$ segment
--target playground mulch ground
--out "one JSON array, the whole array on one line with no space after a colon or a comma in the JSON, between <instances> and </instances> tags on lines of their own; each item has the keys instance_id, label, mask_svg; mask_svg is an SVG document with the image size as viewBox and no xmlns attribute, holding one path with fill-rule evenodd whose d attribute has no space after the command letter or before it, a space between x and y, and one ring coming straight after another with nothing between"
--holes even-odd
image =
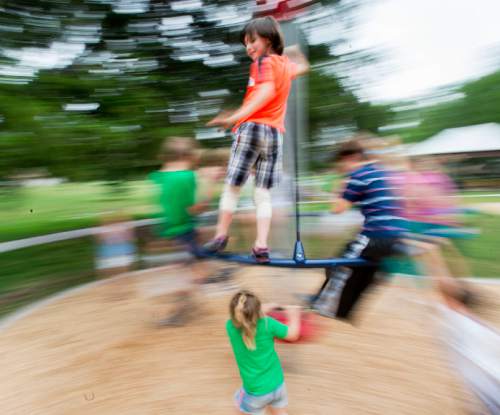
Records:
<instances>
[{"instance_id":1,"label":"playground mulch ground","mask_svg":"<svg viewBox=\"0 0 500 415\"><path fill-rule=\"evenodd\" d=\"M0 393L3 413L11 415L74 415L233 414L232 396L239 384L239 377L224 330L229 298L236 288L213 285L199 300L197 318L182 328L158 328L155 323L170 310L171 291L182 288L185 269L167 267L130 275L79 291L47 304L15 322L0 332L0 351L3 361L0 377ZM395 279L374 290L363 303L354 325L321 318L321 336L311 344L277 344L284 366L290 401L289 413L309 415L322 414L466 415L475 403L449 364L437 330L433 295L421 280ZM294 292L312 291L323 279L320 271L298 271L251 267L238 269L234 284L256 291L266 301L289 300ZM499 296L500 286L489 285L481 288Z\"/></svg>"}]
</instances>

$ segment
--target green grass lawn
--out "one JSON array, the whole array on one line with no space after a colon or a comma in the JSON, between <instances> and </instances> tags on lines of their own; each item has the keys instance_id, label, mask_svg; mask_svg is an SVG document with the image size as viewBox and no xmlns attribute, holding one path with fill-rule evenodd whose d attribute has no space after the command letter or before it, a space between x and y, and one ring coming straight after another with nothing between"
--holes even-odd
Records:
<instances>
[{"instance_id":1,"label":"green grass lawn","mask_svg":"<svg viewBox=\"0 0 500 415\"><path fill-rule=\"evenodd\" d=\"M105 213L120 211L132 218L146 217L152 213L152 196L150 188L146 182L129 182L120 189L115 189L104 183L72 183L43 187L27 187L18 189L11 194L6 194L0 197L0 242L45 234L97 225Z\"/></svg>"},{"instance_id":2,"label":"green grass lawn","mask_svg":"<svg viewBox=\"0 0 500 415\"><path fill-rule=\"evenodd\" d=\"M117 190L104 182L82 183L68 183L55 186L18 188L15 192L0 195L0 242L28 237L98 225L101 219L106 213L120 211L132 218L141 218L150 216L154 210L152 203L153 198L151 188L146 181L135 181L127 183ZM483 197L484 192L467 192L468 197L463 200L467 204L489 202L493 203L500 202L500 197ZM328 204L310 204L302 207L302 211L328 210ZM325 179L327 184L321 186L323 191L330 187L331 182L336 179L332 176Z\"/></svg>"},{"instance_id":3,"label":"green grass lawn","mask_svg":"<svg viewBox=\"0 0 500 415\"><path fill-rule=\"evenodd\" d=\"M500 203L500 196L496 196L500 194L500 191L467 191L461 194L461 201L466 204L489 203Z\"/></svg>"},{"instance_id":4,"label":"green grass lawn","mask_svg":"<svg viewBox=\"0 0 500 415\"><path fill-rule=\"evenodd\" d=\"M500 215L478 214L472 216L468 221L468 225L476 227L481 232L478 236L471 239L458 241L454 243L467 260L471 268L471 272L472 276L483 277L500 277L500 264L498 251L500 244Z\"/></svg>"}]
</instances>

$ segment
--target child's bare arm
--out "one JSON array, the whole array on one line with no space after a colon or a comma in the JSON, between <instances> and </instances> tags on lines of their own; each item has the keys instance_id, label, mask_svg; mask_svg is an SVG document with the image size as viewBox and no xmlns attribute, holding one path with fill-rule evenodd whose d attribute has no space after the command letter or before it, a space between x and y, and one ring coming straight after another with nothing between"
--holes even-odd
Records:
<instances>
[{"instance_id":1,"label":"child's bare arm","mask_svg":"<svg viewBox=\"0 0 500 415\"><path fill-rule=\"evenodd\" d=\"M300 333L300 324L301 308L297 306L287 306L286 310L289 320L287 325L288 327L288 332L285 340L291 341L295 341L299 339Z\"/></svg>"},{"instance_id":2,"label":"child's bare arm","mask_svg":"<svg viewBox=\"0 0 500 415\"><path fill-rule=\"evenodd\" d=\"M227 129L234 125L239 120L245 118L258 111L274 97L275 93L275 87L273 82L266 82L259 85L255 93L250 101L246 103L230 115L222 113L207 123L207 126L221 126Z\"/></svg>"},{"instance_id":3,"label":"child's bare arm","mask_svg":"<svg viewBox=\"0 0 500 415\"><path fill-rule=\"evenodd\" d=\"M193 205L188 208L188 212L192 215L196 215L200 214L204 212L208 209L209 205L208 202L203 201L205 202L200 202Z\"/></svg>"},{"instance_id":4,"label":"child's bare arm","mask_svg":"<svg viewBox=\"0 0 500 415\"><path fill-rule=\"evenodd\" d=\"M352 203L345 199L341 198L338 198L334 200L331 211L332 213L339 214L344 212L348 210L352 207Z\"/></svg>"},{"instance_id":5,"label":"child's bare arm","mask_svg":"<svg viewBox=\"0 0 500 415\"><path fill-rule=\"evenodd\" d=\"M228 127L227 124L227 120L231 119L233 115L236 112L233 110L230 111L226 110L222 110L218 115L208 122L205 124L210 127L221 126L225 128L226 129L230 128L230 124Z\"/></svg>"},{"instance_id":6,"label":"child's bare arm","mask_svg":"<svg viewBox=\"0 0 500 415\"><path fill-rule=\"evenodd\" d=\"M310 69L310 65L307 59L298 46L299 45L292 45L284 49L284 53L288 56L290 60L296 64L297 68L296 76L301 76L307 73Z\"/></svg>"},{"instance_id":7,"label":"child's bare arm","mask_svg":"<svg viewBox=\"0 0 500 415\"><path fill-rule=\"evenodd\" d=\"M262 305L262 311L264 314L268 314L272 311L278 309L284 309L287 315L288 319L288 323L286 324L288 327L288 331L286 337L284 337L284 340L292 341L296 341L300 336L300 330L301 308L298 306L281 306L275 303L266 303Z\"/></svg>"}]
</instances>

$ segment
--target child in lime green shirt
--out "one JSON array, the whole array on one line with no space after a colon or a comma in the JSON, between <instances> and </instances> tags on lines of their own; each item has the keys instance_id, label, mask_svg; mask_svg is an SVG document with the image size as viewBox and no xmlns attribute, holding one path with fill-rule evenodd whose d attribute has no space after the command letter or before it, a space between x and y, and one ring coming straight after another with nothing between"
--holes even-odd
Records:
<instances>
[{"instance_id":1,"label":"child in lime green shirt","mask_svg":"<svg viewBox=\"0 0 500 415\"><path fill-rule=\"evenodd\" d=\"M244 290L234 295L230 304L230 313L231 317L226 324L226 330L228 334L243 385L235 394L235 403L240 413L254 415L261 414L268 407L273 415L285 415L288 402L286 387L284 381L284 376L280 361L274 347L274 338L293 341L298 339L300 326L300 312L298 308L291 308L287 310L290 322L287 326L264 314L275 306L269 305L261 306L261 302L256 295L248 291Z\"/></svg>"},{"instance_id":2,"label":"child in lime green shirt","mask_svg":"<svg viewBox=\"0 0 500 415\"><path fill-rule=\"evenodd\" d=\"M173 137L166 140L161 150L162 168L150 174L149 178L155 184L157 201L163 221L160 232L161 236L173 241L189 253L191 258L186 265L191 270L192 280L189 288L177 293L175 310L173 314L160 322L160 326L176 326L183 325L193 312L193 303L192 298L197 285L207 277L207 266L199 261L198 236L196 230L196 216L208 207L208 201L196 202L197 182L196 172L193 170L196 158L197 143L194 139L181 137Z\"/></svg>"}]
</instances>

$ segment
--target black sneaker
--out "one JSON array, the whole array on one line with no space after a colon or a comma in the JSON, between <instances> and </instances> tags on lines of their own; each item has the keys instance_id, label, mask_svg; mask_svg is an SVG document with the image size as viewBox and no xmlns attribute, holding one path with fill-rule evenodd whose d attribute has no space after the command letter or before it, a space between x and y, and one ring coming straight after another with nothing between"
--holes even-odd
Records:
<instances>
[{"instance_id":1,"label":"black sneaker","mask_svg":"<svg viewBox=\"0 0 500 415\"><path fill-rule=\"evenodd\" d=\"M255 259L257 263L261 264L270 262L269 252L269 248L254 248L256 247L252 248L252 255L254 259Z\"/></svg>"},{"instance_id":2,"label":"black sneaker","mask_svg":"<svg viewBox=\"0 0 500 415\"><path fill-rule=\"evenodd\" d=\"M209 241L203 245L203 248L206 252L211 253L217 253L223 250L226 246L229 238L226 236L222 236L224 237L220 237L214 238Z\"/></svg>"}]
</instances>

